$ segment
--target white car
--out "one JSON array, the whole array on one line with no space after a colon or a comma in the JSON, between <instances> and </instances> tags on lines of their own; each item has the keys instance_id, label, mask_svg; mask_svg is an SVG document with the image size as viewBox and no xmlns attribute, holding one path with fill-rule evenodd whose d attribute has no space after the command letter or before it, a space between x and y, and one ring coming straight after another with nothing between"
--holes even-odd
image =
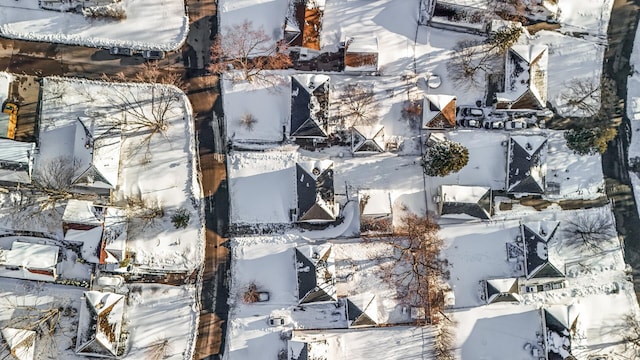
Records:
<instances>
[{"instance_id":1,"label":"white car","mask_svg":"<svg viewBox=\"0 0 640 360\"><path fill-rule=\"evenodd\" d=\"M285 319L281 317L270 317L268 320L268 325L271 326L281 326L285 324Z\"/></svg>"},{"instance_id":2,"label":"white car","mask_svg":"<svg viewBox=\"0 0 640 360\"><path fill-rule=\"evenodd\" d=\"M504 126L505 130L516 130L523 129L527 128L527 124L524 120L518 119L513 119L515 120L506 121Z\"/></svg>"}]
</instances>

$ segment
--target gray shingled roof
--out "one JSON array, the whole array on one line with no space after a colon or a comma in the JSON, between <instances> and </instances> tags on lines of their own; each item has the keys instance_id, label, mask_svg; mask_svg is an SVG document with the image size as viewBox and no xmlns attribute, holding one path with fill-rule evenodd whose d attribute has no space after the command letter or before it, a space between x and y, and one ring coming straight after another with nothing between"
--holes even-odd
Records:
<instances>
[{"instance_id":1,"label":"gray shingled roof","mask_svg":"<svg viewBox=\"0 0 640 360\"><path fill-rule=\"evenodd\" d=\"M545 190L546 164L546 138L540 135L528 136L511 136L509 146L507 182L507 191L511 193L543 194Z\"/></svg>"},{"instance_id":2,"label":"gray shingled roof","mask_svg":"<svg viewBox=\"0 0 640 360\"><path fill-rule=\"evenodd\" d=\"M561 277L564 277L563 272L558 268L559 264L554 264L548 250L548 243L556 234L559 225L556 221L554 226L550 229L542 236L538 231L532 229L529 225L522 224L521 229L525 252L525 273L528 278Z\"/></svg>"}]
</instances>

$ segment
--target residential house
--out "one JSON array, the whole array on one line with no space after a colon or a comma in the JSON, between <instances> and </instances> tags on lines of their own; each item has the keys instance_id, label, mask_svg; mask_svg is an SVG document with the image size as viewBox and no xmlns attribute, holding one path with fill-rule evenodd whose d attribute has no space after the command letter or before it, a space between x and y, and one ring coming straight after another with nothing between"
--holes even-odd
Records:
<instances>
[{"instance_id":1,"label":"residential house","mask_svg":"<svg viewBox=\"0 0 640 360\"><path fill-rule=\"evenodd\" d=\"M68 203L63 214L63 231L65 235L65 241L80 247L82 258L87 262L104 265L109 264L119 264L125 257L126 224L125 215L121 209L102 206L88 201L71 199Z\"/></svg>"},{"instance_id":2,"label":"residential house","mask_svg":"<svg viewBox=\"0 0 640 360\"><path fill-rule=\"evenodd\" d=\"M334 195L334 189L333 162L328 160L314 161L303 162L296 164L296 173L297 209L293 210L292 219L298 222L319 223L323 223L335 221L338 214L338 203L335 202Z\"/></svg>"},{"instance_id":3,"label":"residential house","mask_svg":"<svg viewBox=\"0 0 640 360\"><path fill-rule=\"evenodd\" d=\"M347 308L347 317L349 321L349 328L360 327L376 326L378 321L377 316L377 309L374 302L376 296L371 294L363 298L358 297L356 298L346 298Z\"/></svg>"},{"instance_id":4,"label":"residential house","mask_svg":"<svg viewBox=\"0 0 640 360\"><path fill-rule=\"evenodd\" d=\"M28 184L32 181L31 177L33 168L33 163L36 147L35 143L23 142L0 138L0 182L5 183L21 183Z\"/></svg>"},{"instance_id":5,"label":"residential house","mask_svg":"<svg viewBox=\"0 0 640 360\"><path fill-rule=\"evenodd\" d=\"M423 128L428 129L437 129L441 130L448 129L452 129L456 127L456 97L448 95L440 95L430 94L425 96L423 103Z\"/></svg>"},{"instance_id":6,"label":"residential house","mask_svg":"<svg viewBox=\"0 0 640 360\"><path fill-rule=\"evenodd\" d=\"M496 94L496 109L524 110L537 110L546 108L547 100L547 87L548 51L546 46L542 45L525 45L517 44L508 49L506 56L504 83L504 91Z\"/></svg>"},{"instance_id":7,"label":"residential house","mask_svg":"<svg viewBox=\"0 0 640 360\"><path fill-rule=\"evenodd\" d=\"M329 301L336 301L335 276L335 266L331 246L324 247L301 247L295 249L295 256L299 304Z\"/></svg>"},{"instance_id":8,"label":"residential house","mask_svg":"<svg viewBox=\"0 0 640 360\"><path fill-rule=\"evenodd\" d=\"M576 331L579 313L576 306L554 305L541 309L543 324L545 348L547 352L546 360L558 360L573 359L571 352L572 348L571 337Z\"/></svg>"},{"instance_id":9,"label":"residential house","mask_svg":"<svg viewBox=\"0 0 640 360\"><path fill-rule=\"evenodd\" d=\"M17 240L13 242L10 250L0 250L0 276L5 277L48 282L52 282L56 280L58 276L58 262L59 248L56 246L31 243Z\"/></svg>"},{"instance_id":10,"label":"residential house","mask_svg":"<svg viewBox=\"0 0 640 360\"><path fill-rule=\"evenodd\" d=\"M506 189L508 193L525 194L543 194L545 191L545 181L547 169L546 165L547 139L541 135L519 135L510 137L507 161L507 172Z\"/></svg>"},{"instance_id":11,"label":"residential house","mask_svg":"<svg viewBox=\"0 0 640 360\"><path fill-rule=\"evenodd\" d=\"M360 213L360 229L362 233L391 233L393 229L393 215L391 197L390 191L382 190L366 189L368 190L359 190L358 194Z\"/></svg>"},{"instance_id":12,"label":"residential house","mask_svg":"<svg viewBox=\"0 0 640 360\"><path fill-rule=\"evenodd\" d=\"M78 189L107 194L118 185L118 181L121 146L121 130L119 125L105 125L91 119L78 119L75 125L75 141L73 151L74 160L79 167L71 183Z\"/></svg>"},{"instance_id":13,"label":"residential house","mask_svg":"<svg viewBox=\"0 0 640 360\"><path fill-rule=\"evenodd\" d=\"M549 244L553 241L558 232L559 222L555 221L542 221L540 222L534 222L521 225L521 234L522 244L524 251L524 271L526 279L539 278L562 278L565 277L563 270L564 266L555 249L550 249Z\"/></svg>"},{"instance_id":14,"label":"residential house","mask_svg":"<svg viewBox=\"0 0 640 360\"><path fill-rule=\"evenodd\" d=\"M345 72L376 73L378 70L378 39L374 36L369 37L350 37L345 41L344 68Z\"/></svg>"},{"instance_id":15,"label":"residential house","mask_svg":"<svg viewBox=\"0 0 640 360\"><path fill-rule=\"evenodd\" d=\"M317 143L315 142L325 142L328 136L329 100L329 76L318 74L298 74L291 77L291 102L290 125L290 136L297 141Z\"/></svg>"},{"instance_id":16,"label":"residential house","mask_svg":"<svg viewBox=\"0 0 640 360\"><path fill-rule=\"evenodd\" d=\"M35 360L35 349L36 331L30 330L8 327L1 330L2 337L7 345L10 353L15 360Z\"/></svg>"},{"instance_id":17,"label":"residential house","mask_svg":"<svg viewBox=\"0 0 640 360\"><path fill-rule=\"evenodd\" d=\"M125 299L123 295L108 292L88 291L85 292L81 302L75 351L78 355L89 356L114 358L118 356L125 304Z\"/></svg>"},{"instance_id":18,"label":"residential house","mask_svg":"<svg viewBox=\"0 0 640 360\"><path fill-rule=\"evenodd\" d=\"M518 279L516 278L501 278L499 279L490 279L482 281L483 295L487 304L502 302L520 302L521 298L519 294Z\"/></svg>"},{"instance_id":19,"label":"residential house","mask_svg":"<svg viewBox=\"0 0 640 360\"><path fill-rule=\"evenodd\" d=\"M329 360L328 353L329 348L326 341L322 339L302 338L300 339L295 339L287 340L287 360Z\"/></svg>"},{"instance_id":20,"label":"residential house","mask_svg":"<svg viewBox=\"0 0 640 360\"><path fill-rule=\"evenodd\" d=\"M292 13L285 19L284 34L284 38L288 45L292 47L300 47L315 50L320 50L320 38L319 34L322 23L322 10L312 1L301 0L299 1L291 1L289 5L293 8Z\"/></svg>"},{"instance_id":21,"label":"residential house","mask_svg":"<svg viewBox=\"0 0 640 360\"><path fill-rule=\"evenodd\" d=\"M441 217L474 218L475 219L489 220L493 213L492 191L489 187L477 186L447 185L440 185L438 192L437 200L438 208L438 212Z\"/></svg>"},{"instance_id":22,"label":"residential house","mask_svg":"<svg viewBox=\"0 0 640 360\"><path fill-rule=\"evenodd\" d=\"M385 151L385 144L384 127L381 125L376 125L374 126L353 126L351 129L351 150L353 154L363 154L380 153Z\"/></svg>"}]
</instances>

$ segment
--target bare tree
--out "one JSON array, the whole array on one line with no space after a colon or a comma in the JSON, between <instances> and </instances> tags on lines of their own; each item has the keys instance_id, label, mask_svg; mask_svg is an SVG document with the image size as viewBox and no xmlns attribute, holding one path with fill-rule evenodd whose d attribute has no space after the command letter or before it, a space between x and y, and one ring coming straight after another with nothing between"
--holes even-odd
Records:
<instances>
[{"instance_id":1,"label":"bare tree","mask_svg":"<svg viewBox=\"0 0 640 360\"><path fill-rule=\"evenodd\" d=\"M137 231L143 231L155 224L157 220L165 216L165 211L159 201L155 200L143 199L141 194L135 195L135 194L125 198L127 215L129 226L129 230L133 233Z\"/></svg>"},{"instance_id":2,"label":"bare tree","mask_svg":"<svg viewBox=\"0 0 640 360\"><path fill-rule=\"evenodd\" d=\"M580 116L589 117L595 117L602 109L606 112L608 108L615 107L615 85L611 79L604 78L599 82L595 82L590 79L581 78L568 81L565 85L565 90L559 97L566 106L581 112Z\"/></svg>"},{"instance_id":3,"label":"bare tree","mask_svg":"<svg viewBox=\"0 0 640 360\"><path fill-rule=\"evenodd\" d=\"M275 44L269 35L261 28L256 29L250 21L246 20L242 23L228 27L215 40L211 48L211 54L212 62L208 68L213 73L223 73L232 70L239 70L243 76L243 80L253 81L255 79L264 79L264 70L273 69L282 69L290 67L292 63L287 52L287 45L281 41Z\"/></svg>"},{"instance_id":4,"label":"bare tree","mask_svg":"<svg viewBox=\"0 0 640 360\"><path fill-rule=\"evenodd\" d=\"M241 116L241 117L239 121L239 124L243 127L252 132L255 126L255 125L258 121L254 115L250 113L246 113Z\"/></svg>"},{"instance_id":5,"label":"bare tree","mask_svg":"<svg viewBox=\"0 0 640 360\"><path fill-rule=\"evenodd\" d=\"M366 125L373 125L378 123L378 114L379 106L374 93L373 87L357 83L345 85L340 94L341 115L341 120L344 125L348 127Z\"/></svg>"},{"instance_id":6,"label":"bare tree","mask_svg":"<svg viewBox=\"0 0 640 360\"><path fill-rule=\"evenodd\" d=\"M171 349L171 345L168 339L160 339L154 342L148 346L147 355L146 359L151 360L161 360L167 358Z\"/></svg>"},{"instance_id":7,"label":"bare tree","mask_svg":"<svg viewBox=\"0 0 640 360\"><path fill-rule=\"evenodd\" d=\"M188 84L184 82L182 74L174 69L169 67L160 67L159 63L155 62L144 62L137 70L134 76L127 76L122 72L118 72L112 76L102 73L102 80L113 82L131 82L172 85L184 91L188 91Z\"/></svg>"},{"instance_id":8,"label":"bare tree","mask_svg":"<svg viewBox=\"0 0 640 360\"><path fill-rule=\"evenodd\" d=\"M438 258L442 245L442 240L438 235L439 226L429 217L424 217L410 214L403 217L401 225L395 229L394 235L383 239L393 248L392 260L383 267L383 280L395 287L398 299L412 306L424 309L426 316L425 322L437 323L443 313L444 307L444 292L442 284L442 280L447 277L445 268L446 264Z\"/></svg>"},{"instance_id":9,"label":"bare tree","mask_svg":"<svg viewBox=\"0 0 640 360\"><path fill-rule=\"evenodd\" d=\"M489 52L486 44L479 41L467 40L463 40L456 43L453 49L454 53L447 63L447 70L451 79L459 86L465 87L474 86L479 86L481 81L480 75L491 71L496 60L495 56Z\"/></svg>"},{"instance_id":10,"label":"bare tree","mask_svg":"<svg viewBox=\"0 0 640 360\"><path fill-rule=\"evenodd\" d=\"M434 342L434 354L436 360L455 360L456 358L454 351L456 337L455 334L455 323L447 318L446 321L441 321L435 329L436 332Z\"/></svg>"},{"instance_id":11,"label":"bare tree","mask_svg":"<svg viewBox=\"0 0 640 360\"><path fill-rule=\"evenodd\" d=\"M572 245L584 245L594 250L603 251L602 243L609 241L616 236L616 229L612 219L606 212L599 212L594 214L580 214L570 218L566 221L566 225L563 231L566 244Z\"/></svg>"}]
</instances>

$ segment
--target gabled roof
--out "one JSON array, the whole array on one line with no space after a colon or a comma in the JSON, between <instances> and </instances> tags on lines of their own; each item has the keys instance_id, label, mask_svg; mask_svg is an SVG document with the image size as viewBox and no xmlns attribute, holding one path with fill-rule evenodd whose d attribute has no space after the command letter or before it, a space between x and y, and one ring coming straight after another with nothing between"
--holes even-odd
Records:
<instances>
[{"instance_id":1,"label":"gabled roof","mask_svg":"<svg viewBox=\"0 0 640 360\"><path fill-rule=\"evenodd\" d=\"M20 142L8 139L4 139L0 138L0 181L27 183L31 183L32 168L35 149L35 143Z\"/></svg>"},{"instance_id":2,"label":"gabled roof","mask_svg":"<svg viewBox=\"0 0 640 360\"><path fill-rule=\"evenodd\" d=\"M346 46L344 59L345 71L355 71L374 72L378 70L378 39L374 36L369 37L351 37L346 40L345 44Z\"/></svg>"},{"instance_id":3,"label":"gabled roof","mask_svg":"<svg viewBox=\"0 0 640 360\"><path fill-rule=\"evenodd\" d=\"M7 251L3 251L4 257L0 257L0 264L10 266L15 266L27 268L44 269L55 268L58 262L58 256L59 248L56 246L22 242L17 240L12 243L11 250Z\"/></svg>"},{"instance_id":4,"label":"gabled roof","mask_svg":"<svg viewBox=\"0 0 640 360\"><path fill-rule=\"evenodd\" d=\"M559 222L555 221L544 221L540 222L529 223L521 225L521 230L524 248L525 262L525 274L528 279L532 278L561 277L565 276L561 269L562 265L556 257L554 252L549 252L549 242L553 240L559 226Z\"/></svg>"},{"instance_id":5,"label":"gabled roof","mask_svg":"<svg viewBox=\"0 0 640 360\"><path fill-rule=\"evenodd\" d=\"M31 330L12 328L9 327L2 329L1 333L9 349L12 356L17 360L33 360L35 357L35 348L36 332Z\"/></svg>"},{"instance_id":6,"label":"gabled roof","mask_svg":"<svg viewBox=\"0 0 640 360\"><path fill-rule=\"evenodd\" d=\"M351 128L352 138L352 152L355 153L380 152L384 152L385 145L384 142L384 127L380 124L375 126L355 126Z\"/></svg>"},{"instance_id":7,"label":"gabled roof","mask_svg":"<svg viewBox=\"0 0 640 360\"><path fill-rule=\"evenodd\" d=\"M492 211L492 193L490 187L474 186L448 185L441 185L440 192L441 197L439 206L440 216L455 215L466 215L481 219L490 219Z\"/></svg>"},{"instance_id":8,"label":"gabled roof","mask_svg":"<svg viewBox=\"0 0 640 360\"><path fill-rule=\"evenodd\" d=\"M65 235L65 241L67 241L81 244L81 251L82 259L90 263L99 264L103 264L107 254L102 254L101 247L102 249L102 240L103 228L98 226L87 230L68 229Z\"/></svg>"},{"instance_id":9,"label":"gabled roof","mask_svg":"<svg viewBox=\"0 0 640 360\"><path fill-rule=\"evenodd\" d=\"M485 299L488 304L500 302L519 302L520 298L518 288L518 278L504 278L502 279L492 279L484 281L485 287Z\"/></svg>"},{"instance_id":10,"label":"gabled roof","mask_svg":"<svg viewBox=\"0 0 640 360\"><path fill-rule=\"evenodd\" d=\"M102 225L104 221L105 207L101 205L97 205L90 201L82 200L70 199L65 207L62 220L66 223L96 226Z\"/></svg>"},{"instance_id":11,"label":"gabled roof","mask_svg":"<svg viewBox=\"0 0 640 360\"><path fill-rule=\"evenodd\" d=\"M84 298L81 303L80 316L78 327L78 333L76 345L76 353L81 355L111 357L117 356L118 347L122 326L122 322L124 311L124 295L105 292L89 291L84 293Z\"/></svg>"},{"instance_id":12,"label":"gabled roof","mask_svg":"<svg viewBox=\"0 0 640 360\"><path fill-rule=\"evenodd\" d=\"M547 78L548 56L547 47L542 45L525 45L517 44L508 49L506 56L505 81L505 92L497 94L498 108L524 109L540 109L546 107L547 97Z\"/></svg>"},{"instance_id":13,"label":"gabled roof","mask_svg":"<svg viewBox=\"0 0 640 360\"><path fill-rule=\"evenodd\" d=\"M423 127L426 128L444 129L451 128L455 128L456 124L456 97L448 95L440 95L430 94L425 96L423 103Z\"/></svg>"},{"instance_id":14,"label":"gabled roof","mask_svg":"<svg viewBox=\"0 0 640 360\"><path fill-rule=\"evenodd\" d=\"M287 350L288 354L287 360L308 360L308 348L309 344L307 342L292 340L287 340Z\"/></svg>"},{"instance_id":15,"label":"gabled roof","mask_svg":"<svg viewBox=\"0 0 640 360\"><path fill-rule=\"evenodd\" d=\"M575 330L578 314L577 310L574 306L555 305L542 309L545 332L545 343L547 350L547 360L563 360L571 357L571 335Z\"/></svg>"},{"instance_id":16,"label":"gabled roof","mask_svg":"<svg viewBox=\"0 0 640 360\"><path fill-rule=\"evenodd\" d=\"M328 246L322 249L306 247L295 249L296 270L298 286L298 295L299 303L308 303L324 301L336 301L336 291L334 285L334 266L331 246ZM306 255L302 252L313 252L313 254ZM314 251L322 251L318 254Z\"/></svg>"},{"instance_id":17,"label":"gabled roof","mask_svg":"<svg viewBox=\"0 0 640 360\"><path fill-rule=\"evenodd\" d=\"M522 135L518 136L511 136L509 143L509 150L507 162L507 192L514 193L543 194L545 190L546 164L546 157L547 141L546 137L539 135Z\"/></svg>"},{"instance_id":18,"label":"gabled roof","mask_svg":"<svg viewBox=\"0 0 640 360\"><path fill-rule=\"evenodd\" d=\"M358 191L358 195L361 208L361 216L386 216L392 213L391 193L387 190L362 189Z\"/></svg>"},{"instance_id":19,"label":"gabled roof","mask_svg":"<svg viewBox=\"0 0 640 360\"><path fill-rule=\"evenodd\" d=\"M121 133L120 128L116 125L111 126L99 125L92 119L87 119L83 120L78 118L76 125L75 143L73 151L74 160L77 161L80 167L76 173L76 177L72 181L74 185L108 189L112 189L116 187L118 179L120 158L121 142Z\"/></svg>"},{"instance_id":20,"label":"gabled roof","mask_svg":"<svg viewBox=\"0 0 640 360\"><path fill-rule=\"evenodd\" d=\"M298 213L298 221L303 222L327 222L336 220L336 210L334 198L333 171L333 162L328 160L320 161L303 162L296 164L297 195Z\"/></svg>"},{"instance_id":21,"label":"gabled roof","mask_svg":"<svg viewBox=\"0 0 640 360\"><path fill-rule=\"evenodd\" d=\"M328 120L329 96L329 76L318 74L300 74L292 76L291 89L290 135L293 137L308 138L326 138L328 134L327 124Z\"/></svg>"}]
</instances>

